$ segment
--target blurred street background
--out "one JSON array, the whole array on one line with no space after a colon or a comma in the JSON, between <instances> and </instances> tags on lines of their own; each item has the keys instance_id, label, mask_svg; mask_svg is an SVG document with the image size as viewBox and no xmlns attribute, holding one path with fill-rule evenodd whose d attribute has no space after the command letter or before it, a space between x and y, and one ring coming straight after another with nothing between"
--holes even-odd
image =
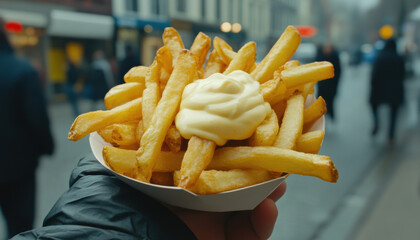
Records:
<instances>
[{"instance_id":1,"label":"blurred street background","mask_svg":"<svg viewBox=\"0 0 420 240\"><path fill-rule=\"evenodd\" d=\"M92 101L88 96L91 90L87 81L87 76L97 50L101 51L110 68L111 79L110 86L122 83L124 73L134 65L151 65L156 50L163 45L161 35L165 27L172 26L178 30L186 47L190 46L198 32L203 32L212 38L218 36L226 40L236 50L249 40L257 43L258 61L262 59L288 25L297 26L303 37L301 45L293 58L305 63L316 60L325 43L331 44L338 53L341 69L335 101L335 118L326 117L326 134L320 154L331 156L340 174L337 184L326 183L316 178L292 175L287 180L287 193L278 202L279 216L271 239L384 239L420 239L420 54L420 2L416 0L200 0L25 0L1 0L0 5L0 17L6 21L6 27L16 54L26 59L37 69L47 97L50 121L56 148L52 156L42 157L36 173L37 184L35 227L40 227L44 218L60 195L67 190L70 173L80 158L90 152L88 137L74 143L67 140L67 134L75 115L104 107L100 102ZM374 123L369 100L372 65L378 52L383 48L385 39L391 37L397 40L397 52L405 59L404 101L397 116L395 138L389 139L388 133L390 108L386 105L379 107L379 128L376 135L372 135ZM71 83L73 96L66 90L69 85L68 74L70 60L78 70L77 79ZM6 239L5 219L0 214L0 239Z\"/></svg>"}]
</instances>

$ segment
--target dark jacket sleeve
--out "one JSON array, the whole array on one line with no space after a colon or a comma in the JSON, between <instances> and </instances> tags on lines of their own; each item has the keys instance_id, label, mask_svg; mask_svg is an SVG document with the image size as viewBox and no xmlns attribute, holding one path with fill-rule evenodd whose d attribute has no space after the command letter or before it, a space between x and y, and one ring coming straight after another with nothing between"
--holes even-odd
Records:
<instances>
[{"instance_id":1,"label":"dark jacket sleeve","mask_svg":"<svg viewBox=\"0 0 420 240\"><path fill-rule=\"evenodd\" d=\"M20 90L21 105L22 112L25 116L22 118L26 120L24 125L30 138L33 139L34 149L36 149L38 155L47 154L52 154L54 146L50 126L45 97L38 74L32 67L28 66L27 68L21 76L18 83Z\"/></svg>"},{"instance_id":2,"label":"dark jacket sleeve","mask_svg":"<svg viewBox=\"0 0 420 240\"><path fill-rule=\"evenodd\" d=\"M194 235L183 222L165 207L153 199L133 189L116 178L94 159L92 154L80 160L77 167L73 170L70 181L70 189L60 197L45 219L42 227L26 232L14 237L13 240L22 239L195 239Z\"/></svg>"}]
</instances>

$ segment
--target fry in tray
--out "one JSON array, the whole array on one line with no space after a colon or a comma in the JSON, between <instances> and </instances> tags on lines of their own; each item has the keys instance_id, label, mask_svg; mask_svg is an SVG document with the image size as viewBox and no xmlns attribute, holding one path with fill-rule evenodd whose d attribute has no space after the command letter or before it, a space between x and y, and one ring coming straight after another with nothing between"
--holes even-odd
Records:
<instances>
[{"instance_id":1,"label":"fry in tray","mask_svg":"<svg viewBox=\"0 0 420 240\"><path fill-rule=\"evenodd\" d=\"M165 88L161 98L154 112L149 126L148 126L141 139L139 150L137 152L137 157L139 174L137 176L138 180L149 182L151 177L153 168L156 162L156 158L162 147L166 134L175 118L176 112L180 104L182 91L187 84L193 81L194 75L196 68L195 58L188 50L182 50L179 55L170 78Z\"/></svg>"}]
</instances>

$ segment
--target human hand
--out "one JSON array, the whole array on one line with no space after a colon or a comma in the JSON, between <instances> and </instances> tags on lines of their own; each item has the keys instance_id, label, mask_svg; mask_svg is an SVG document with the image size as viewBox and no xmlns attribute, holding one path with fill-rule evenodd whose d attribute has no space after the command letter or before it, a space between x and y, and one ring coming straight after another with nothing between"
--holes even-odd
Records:
<instances>
[{"instance_id":1,"label":"human hand","mask_svg":"<svg viewBox=\"0 0 420 240\"><path fill-rule=\"evenodd\" d=\"M284 182L257 206L254 210L250 211L226 212L222 213L197 211L173 207L169 207L190 229L198 239L266 239L270 237L274 227L278 212L275 203L285 192L286 188L286 183Z\"/></svg>"}]
</instances>

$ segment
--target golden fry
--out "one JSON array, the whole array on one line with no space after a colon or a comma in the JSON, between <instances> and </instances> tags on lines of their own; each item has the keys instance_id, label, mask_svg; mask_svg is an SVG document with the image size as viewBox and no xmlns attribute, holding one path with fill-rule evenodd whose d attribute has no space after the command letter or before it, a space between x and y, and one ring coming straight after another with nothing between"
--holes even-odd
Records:
<instances>
[{"instance_id":1,"label":"golden fry","mask_svg":"<svg viewBox=\"0 0 420 240\"><path fill-rule=\"evenodd\" d=\"M303 121L304 127L304 129L309 129L313 124L316 121L325 114L327 110L325 100L321 97L323 96L319 96L317 100L310 106L304 110L304 118L303 116L304 122Z\"/></svg>"},{"instance_id":2,"label":"golden fry","mask_svg":"<svg viewBox=\"0 0 420 240\"><path fill-rule=\"evenodd\" d=\"M123 104L110 110L102 111L95 111L82 114L77 117L73 123L71 127L68 135L68 139L72 141L77 141L79 140L88 134L99 130L109 125L117 123L121 123L130 121L135 120L139 120L142 116L142 98L139 98Z\"/></svg>"},{"instance_id":3,"label":"golden fry","mask_svg":"<svg viewBox=\"0 0 420 240\"><path fill-rule=\"evenodd\" d=\"M232 49L232 47L226 42L222 39L218 37L215 37L213 41L214 48L217 53L221 58L225 64L225 65L229 65L233 58L235 58L236 54Z\"/></svg>"},{"instance_id":4,"label":"golden fry","mask_svg":"<svg viewBox=\"0 0 420 240\"><path fill-rule=\"evenodd\" d=\"M146 87L143 92L143 105L142 107L143 125L145 131L148 127L156 107L160 99L160 94L161 96L159 82L160 71L160 67L156 59L151 66L148 74L146 78Z\"/></svg>"},{"instance_id":5,"label":"golden fry","mask_svg":"<svg viewBox=\"0 0 420 240\"><path fill-rule=\"evenodd\" d=\"M275 140L279 129L279 125L276 113L275 113L273 109L272 111L260 125L258 126L253 135L249 140L249 145L252 146L272 146Z\"/></svg>"},{"instance_id":6,"label":"golden fry","mask_svg":"<svg viewBox=\"0 0 420 240\"><path fill-rule=\"evenodd\" d=\"M138 143L136 135L136 131L138 123L138 121L130 121L132 122L128 122L119 124L115 124L111 125L112 133L112 138L115 143L119 145L123 145L127 146L132 145L138 145Z\"/></svg>"},{"instance_id":7,"label":"golden fry","mask_svg":"<svg viewBox=\"0 0 420 240\"><path fill-rule=\"evenodd\" d=\"M165 142L171 152L178 152L181 150L182 138L178 130L176 129L175 125L171 125L169 129L165 138Z\"/></svg>"},{"instance_id":8,"label":"golden fry","mask_svg":"<svg viewBox=\"0 0 420 240\"><path fill-rule=\"evenodd\" d=\"M173 172L153 172L150 182L154 184L169 186L174 186L173 177Z\"/></svg>"},{"instance_id":9,"label":"golden fry","mask_svg":"<svg viewBox=\"0 0 420 240\"><path fill-rule=\"evenodd\" d=\"M300 66L300 62L297 60L291 60L287 62L284 65L284 70L286 70L291 69L295 67Z\"/></svg>"},{"instance_id":10,"label":"golden fry","mask_svg":"<svg viewBox=\"0 0 420 240\"><path fill-rule=\"evenodd\" d=\"M316 62L305 64L300 66L285 70L281 72L281 77L285 82L288 89L310 82L315 82L332 78L334 75L334 66L329 62L323 61L321 62Z\"/></svg>"},{"instance_id":11,"label":"golden fry","mask_svg":"<svg viewBox=\"0 0 420 240\"><path fill-rule=\"evenodd\" d=\"M168 72L163 68L161 68L160 78L159 81L160 86L160 90L162 93L164 89L170 76L170 73Z\"/></svg>"},{"instance_id":12,"label":"golden fry","mask_svg":"<svg viewBox=\"0 0 420 240\"><path fill-rule=\"evenodd\" d=\"M188 143L188 147L183 159L182 162L179 179L177 186L184 188L188 188L194 185L202 172L207 166L212 159L216 147L216 143L210 140L202 139L196 136L192 136Z\"/></svg>"},{"instance_id":13,"label":"golden fry","mask_svg":"<svg viewBox=\"0 0 420 240\"><path fill-rule=\"evenodd\" d=\"M164 31L162 37L165 47L166 45L169 49L172 57L173 62L173 66L175 64L178 57L180 51L185 48L181 38L178 32L172 27L166 27Z\"/></svg>"},{"instance_id":14,"label":"golden fry","mask_svg":"<svg viewBox=\"0 0 420 240\"><path fill-rule=\"evenodd\" d=\"M316 83L317 82L310 82L303 85L302 95L303 95L305 99L306 101L307 96L311 94L314 94L314 87Z\"/></svg>"},{"instance_id":15,"label":"golden fry","mask_svg":"<svg viewBox=\"0 0 420 240\"><path fill-rule=\"evenodd\" d=\"M254 64L256 59L256 43L254 42L250 42L246 44L238 51L238 52L234 59L232 59L232 60L223 74L227 75L228 74L236 70L241 70L247 72L249 72L251 68Z\"/></svg>"},{"instance_id":16,"label":"golden fry","mask_svg":"<svg viewBox=\"0 0 420 240\"><path fill-rule=\"evenodd\" d=\"M143 137L144 132L144 128L143 121L141 118L138 123L138 125L136 129L136 136L137 142L139 145L142 135Z\"/></svg>"},{"instance_id":17,"label":"golden fry","mask_svg":"<svg viewBox=\"0 0 420 240\"><path fill-rule=\"evenodd\" d=\"M329 182L336 182L338 178L338 172L330 158L327 156L298 152L293 150L279 148L271 146L259 146L255 147L225 147L217 149L214 154L212 160L206 169L222 170L241 169L260 169L273 172L284 172L302 175L314 176ZM121 149L109 146L105 146L103 155L106 163L116 172L118 168L125 169L136 169L136 151ZM158 172L172 172L180 169L183 156L185 152L181 151L177 153L160 151L157 157L156 164L153 171Z\"/></svg>"},{"instance_id":18,"label":"golden fry","mask_svg":"<svg viewBox=\"0 0 420 240\"><path fill-rule=\"evenodd\" d=\"M297 94L288 99L286 108L277 138L274 143L274 146L281 148L289 149L293 149L295 145L296 141L302 132L303 124L304 99L301 94Z\"/></svg>"},{"instance_id":19,"label":"golden fry","mask_svg":"<svg viewBox=\"0 0 420 240\"><path fill-rule=\"evenodd\" d=\"M279 119L279 124L283 118L285 110L287 106L287 102L288 101L284 100L278 103L273 106L272 107L272 108L276 114L278 121Z\"/></svg>"},{"instance_id":20,"label":"golden fry","mask_svg":"<svg viewBox=\"0 0 420 240\"><path fill-rule=\"evenodd\" d=\"M167 73L171 73L173 68L172 63L173 62L172 57L170 50L167 46L163 46L157 51L156 55L156 59L158 63Z\"/></svg>"},{"instance_id":21,"label":"golden fry","mask_svg":"<svg viewBox=\"0 0 420 240\"><path fill-rule=\"evenodd\" d=\"M205 67L203 78L207 78L213 74L216 73L221 73L226 69L227 65L225 64L217 53L216 50L214 50L210 53L209 58L206 64L206 69Z\"/></svg>"},{"instance_id":22,"label":"golden fry","mask_svg":"<svg viewBox=\"0 0 420 240\"><path fill-rule=\"evenodd\" d=\"M163 92L162 97L155 110L149 126L143 135L141 139L140 147L137 152L137 157L139 173L137 177L140 180L148 182L151 177L153 168L156 162L156 157L160 151L165 138L166 134L175 118L175 115L180 103L183 90L186 85L193 81L196 69L195 57L187 50L181 50L173 71Z\"/></svg>"},{"instance_id":23,"label":"golden fry","mask_svg":"<svg viewBox=\"0 0 420 240\"><path fill-rule=\"evenodd\" d=\"M211 162L208 167L210 169L229 170L227 169L261 169L274 172L285 172L295 174L313 176L329 182L336 182L338 178L338 172L330 158L326 156L297 152L297 151L268 146L268 147L229 147L217 149Z\"/></svg>"},{"instance_id":24,"label":"golden fry","mask_svg":"<svg viewBox=\"0 0 420 240\"><path fill-rule=\"evenodd\" d=\"M286 95L286 86L284 82L279 78L275 78L273 79L268 81L260 85L260 93L263 95L264 101L268 102L272 105L274 105L285 99Z\"/></svg>"},{"instance_id":25,"label":"golden fry","mask_svg":"<svg viewBox=\"0 0 420 240\"><path fill-rule=\"evenodd\" d=\"M269 52L264 58L257 66L252 72L251 75L257 82L263 83L271 79L272 79L274 71L275 71L289 60L298 47L301 41L300 35L296 28L292 26L288 26L279 39L274 45Z\"/></svg>"},{"instance_id":26,"label":"golden fry","mask_svg":"<svg viewBox=\"0 0 420 240\"><path fill-rule=\"evenodd\" d=\"M104 146L103 151L103 157L106 164L113 170L121 174L134 177L135 179L137 175L136 154L136 150L130 150L118 148L110 146ZM180 169L183 156L185 152L172 153L174 152L166 152L162 151L157 155L156 164L153 170L155 172L172 172Z\"/></svg>"},{"instance_id":27,"label":"golden fry","mask_svg":"<svg viewBox=\"0 0 420 240\"><path fill-rule=\"evenodd\" d=\"M138 147L138 142L136 136L136 130L138 123L138 121L131 121L126 123L114 124L110 125L98 131L98 134L106 141L114 145L126 145L124 146L137 145Z\"/></svg>"},{"instance_id":28,"label":"golden fry","mask_svg":"<svg viewBox=\"0 0 420 240\"><path fill-rule=\"evenodd\" d=\"M110 89L106 95L105 94L104 103L107 110L108 110L127 102L133 100L142 96L144 88L144 83L134 82L130 82L132 83L127 83L118 85Z\"/></svg>"},{"instance_id":29,"label":"golden fry","mask_svg":"<svg viewBox=\"0 0 420 240\"><path fill-rule=\"evenodd\" d=\"M318 130L309 132L306 133L301 135L298 139L296 145L296 150L300 152L310 153L317 154L321 148L321 147L325 133L323 130Z\"/></svg>"},{"instance_id":30,"label":"golden fry","mask_svg":"<svg viewBox=\"0 0 420 240\"><path fill-rule=\"evenodd\" d=\"M201 67L204 63L206 59L208 51L209 51L211 44L211 39L205 34L201 32L196 36L196 37L190 49L190 51L196 58L198 68L199 67Z\"/></svg>"},{"instance_id":31,"label":"golden fry","mask_svg":"<svg viewBox=\"0 0 420 240\"><path fill-rule=\"evenodd\" d=\"M113 145L119 145L115 143L112 137L112 133L113 129L112 126L114 125L111 125L97 131L100 136L107 142Z\"/></svg>"},{"instance_id":32,"label":"golden fry","mask_svg":"<svg viewBox=\"0 0 420 240\"><path fill-rule=\"evenodd\" d=\"M269 172L262 170L249 170L235 169L228 171L221 171L213 170L203 171L199 177L195 185L187 189L197 194L206 195L210 194L214 194L222 192L236 189L249 186L273 179L273 176ZM181 175L180 171L174 171L174 181L175 185L179 185Z\"/></svg>"},{"instance_id":33,"label":"golden fry","mask_svg":"<svg viewBox=\"0 0 420 240\"><path fill-rule=\"evenodd\" d=\"M146 76L148 71L148 67L144 66L138 66L130 69L124 76L124 80L126 83L133 82L137 82L144 85L145 79Z\"/></svg>"}]
</instances>

